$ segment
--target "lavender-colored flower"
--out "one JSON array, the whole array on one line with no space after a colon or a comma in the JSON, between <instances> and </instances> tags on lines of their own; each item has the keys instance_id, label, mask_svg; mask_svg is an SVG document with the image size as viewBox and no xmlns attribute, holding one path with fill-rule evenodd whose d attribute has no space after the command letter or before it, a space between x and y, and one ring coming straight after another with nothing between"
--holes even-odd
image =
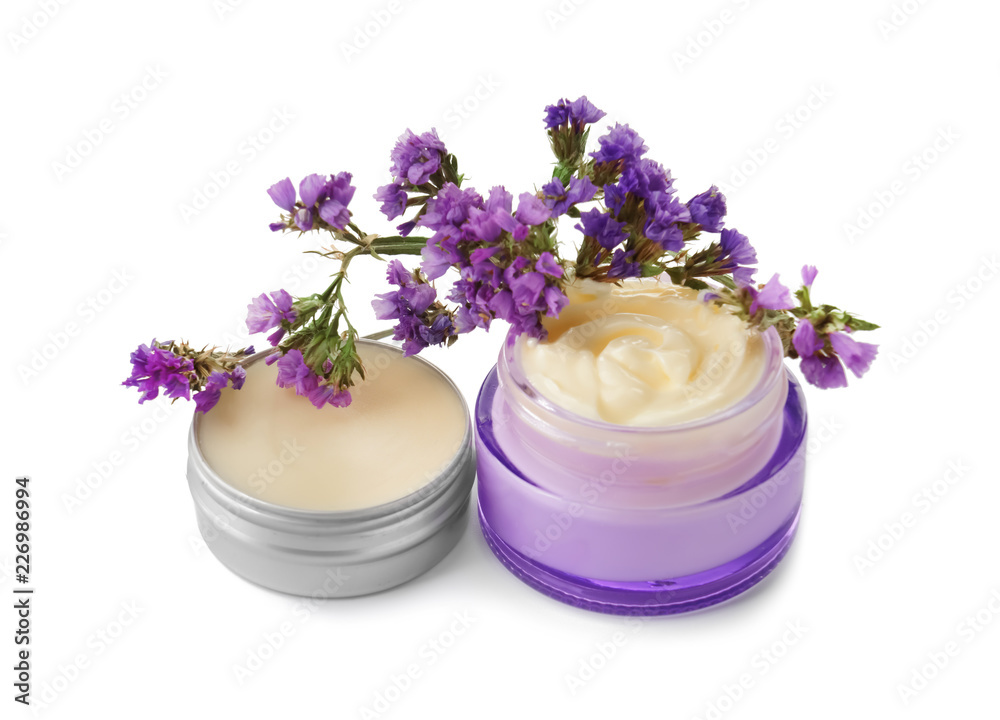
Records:
<instances>
[{"instance_id":1,"label":"lavender-colored flower","mask_svg":"<svg viewBox=\"0 0 1000 720\"><path fill-rule=\"evenodd\" d=\"M288 212L292 212L296 201L296 195L294 186L291 181L287 176L286 178L277 182L268 189L267 193L278 207Z\"/></svg>"},{"instance_id":2,"label":"lavender-colored flower","mask_svg":"<svg viewBox=\"0 0 1000 720\"><path fill-rule=\"evenodd\" d=\"M653 192L645 202L647 209L648 218L643 233L665 251L678 252L684 247L684 231L677 223L690 221L690 214L688 208L677 200L676 196L670 193Z\"/></svg>"},{"instance_id":3,"label":"lavender-colored flower","mask_svg":"<svg viewBox=\"0 0 1000 720\"><path fill-rule=\"evenodd\" d=\"M632 278L641 276L641 265L635 261L635 250L626 251L621 248L617 248L614 252L607 274L607 278L618 279Z\"/></svg>"},{"instance_id":4,"label":"lavender-colored flower","mask_svg":"<svg viewBox=\"0 0 1000 720\"><path fill-rule=\"evenodd\" d=\"M540 273L556 278L562 277L563 273L562 267L550 252L545 251L540 254L538 259L535 264L535 270Z\"/></svg>"},{"instance_id":5,"label":"lavender-colored flower","mask_svg":"<svg viewBox=\"0 0 1000 720\"><path fill-rule=\"evenodd\" d=\"M545 276L541 273L531 271L520 275L514 279L510 286L515 306L520 314L529 313L544 310L545 304L542 298L546 283Z\"/></svg>"},{"instance_id":6,"label":"lavender-colored flower","mask_svg":"<svg viewBox=\"0 0 1000 720\"><path fill-rule=\"evenodd\" d=\"M228 378L232 383L233 389L238 390L242 389L246 378L246 372L244 366L237 366L228 374ZM244 352L246 356L253 355L253 347L249 346Z\"/></svg>"},{"instance_id":7,"label":"lavender-colored flower","mask_svg":"<svg viewBox=\"0 0 1000 720\"><path fill-rule=\"evenodd\" d=\"M391 154L392 165L391 171L397 183L406 181L415 186L425 184L432 175L440 169L442 156L447 153L446 148L434 129L419 135L407 129L399 138Z\"/></svg>"},{"instance_id":8,"label":"lavender-colored flower","mask_svg":"<svg viewBox=\"0 0 1000 720\"><path fill-rule=\"evenodd\" d=\"M758 309L787 310L794 306L789 289L780 282L779 274L775 273L772 277L763 287L758 290L749 285L753 300L749 309L750 315L754 315Z\"/></svg>"},{"instance_id":9,"label":"lavender-colored flower","mask_svg":"<svg viewBox=\"0 0 1000 720\"><path fill-rule=\"evenodd\" d=\"M294 387L298 395L308 396L319 385L319 378L305 362L301 351L297 349L291 349L277 360L278 370L276 384L280 387L285 388Z\"/></svg>"},{"instance_id":10,"label":"lavender-colored flower","mask_svg":"<svg viewBox=\"0 0 1000 720\"><path fill-rule=\"evenodd\" d=\"M615 220L608 214L596 208L580 214L581 223L574 226L586 236L594 238L605 249L612 249L626 240L628 236L624 229L626 224Z\"/></svg>"},{"instance_id":11,"label":"lavender-colored flower","mask_svg":"<svg viewBox=\"0 0 1000 720\"><path fill-rule=\"evenodd\" d=\"M308 208L312 208L324 194L326 186L326 178L322 175L316 174L312 174L305 177L299 184L299 195L304 206Z\"/></svg>"},{"instance_id":12,"label":"lavender-colored flower","mask_svg":"<svg viewBox=\"0 0 1000 720\"><path fill-rule=\"evenodd\" d=\"M691 215L692 221L701 226L704 231L716 233L722 230L727 209L725 196L719 190L717 186L712 185L710 189L692 198L687 204Z\"/></svg>"},{"instance_id":13,"label":"lavender-colored flower","mask_svg":"<svg viewBox=\"0 0 1000 720\"><path fill-rule=\"evenodd\" d=\"M463 189L452 183L446 183L436 196L428 201L425 212L418 222L419 225L438 231L448 227L459 228L468 219L472 208L483 208L483 198L472 188Z\"/></svg>"},{"instance_id":14,"label":"lavender-colored flower","mask_svg":"<svg viewBox=\"0 0 1000 720\"><path fill-rule=\"evenodd\" d=\"M428 280L434 280L442 276L451 266L460 263L462 258L458 250L459 232L453 229L447 232L438 232L429 239L421 251L421 268Z\"/></svg>"},{"instance_id":15,"label":"lavender-colored flower","mask_svg":"<svg viewBox=\"0 0 1000 720\"><path fill-rule=\"evenodd\" d=\"M519 202L515 217L518 222L531 226L539 225L547 220L551 217L551 211L539 197L535 194L526 192L519 195Z\"/></svg>"},{"instance_id":16,"label":"lavender-colored flower","mask_svg":"<svg viewBox=\"0 0 1000 720\"><path fill-rule=\"evenodd\" d=\"M734 229L727 228L721 231L720 240L720 256L717 261L722 268L731 272L736 282L741 285L751 285L756 269L748 266L755 265L758 261L756 252L746 236Z\"/></svg>"},{"instance_id":17,"label":"lavender-colored flower","mask_svg":"<svg viewBox=\"0 0 1000 720\"><path fill-rule=\"evenodd\" d=\"M829 338L832 348L854 375L860 379L869 369L878 352L878 346L870 343L858 342L844 332L835 331L829 334Z\"/></svg>"},{"instance_id":18,"label":"lavender-colored flower","mask_svg":"<svg viewBox=\"0 0 1000 720\"><path fill-rule=\"evenodd\" d=\"M604 187L604 203L616 216L624 204L626 193L618 184L606 184Z\"/></svg>"},{"instance_id":19,"label":"lavender-colored flower","mask_svg":"<svg viewBox=\"0 0 1000 720\"><path fill-rule=\"evenodd\" d=\"M311 210L307 208L299 208L294 215L294 224L301 232L307 232L313 228L313 215Z\"/></svg>"},{"instance_id":20,"label":"lavender-colored flower","mask_svg":"<svg viewBox=\"0 0 1000 720\"><path fill-rule=\"evenodd\" d=\"M380 210L386 217L390 221L402 215L405 211L408 195L404 190L402 185L398 183L391 183L380 187L373 196L375 200L382 203Z\"/></svg>"},{"instance_id":21,"label":"lavender-colored flower","mask_svg":"<svg viewBox=\"0 0 1000 720\"><path fill-rule=\"evenodd\" d=\"M596 163L607 162L616 162L623 159L627 164L637 162L648 149L639 135L627 125L617 124L609 129L609 133L599 138L600 149L591 154Z\"/></svg>"},{"instance_id":22,"label":"lavender-colored flower","mask_svg":"<svg viewBox=\"0 0 1000 720\"><path fill-rule=\"evenodd\" d=\"M312 390L306 396L317 409L321 408L326 404L341 408L350 405L352 400L350 392L346 389L340 390L336 386L325 383L320 383Z\"/></svg>"},{"instance_id":23,"label":"lavender-colored flower","mask_svg":"<svg viewBox=\"0 0 1000 720\"><path fill-rule=\"evenodd\" d=\"M804 265L801 271L802 279L804 287L810 288L815 280L818 273L816 266Z\"/></svg>"},{"instance_id":24,"label":"lavender-colored flower","mask_svg":"<svg viewBox=\"0 0 1000 720\"><path fill-rule=\"evenodd\" d=\"M823 389L846 387L847 383L844 369L839 359L834 356L826 356L817 354L802 359L800 368L806 380L811 384Z\"/></svg>"},{"instance_id":25,"label":"lavender-colored flower","mask_svg":"<svg viewBox=\"0 0 1000 720\"><path fill-rule=\"evenodd\" d=\"M618 182L619 192L631 192L640 198L649 198L657 193L664 195L673 194L673 179L669 171L664 168L660 163L648 158L642 158L637 161L632 161L627 163Z\"/></svg>"},{"instance_id":26,"label":"lavender-colored flower","mask_svg":"<svg viewBox=\"0 0 1000 720\"><path fill-rule=\"evenodd\" d=\"M512 213L512 208L513 196L502 186L494 186L490 191L484 206L485 210L490 212L501 211L509 215Z\"/></svg>"},{"instance_id":27,"label":"lavender-colored flower","mask_svg":"<svg viewBox=\"0 0 1000 720\"><path fill-rule=\"evenodd\" d=\"M346 172L342 172L332 176L325 182L323 188L318 197L319 205L319 215L326 222L335 228L343 230L350 221L351 214L347 206L353 198L356 188L351 185L352 175Z\"/></svg>"},{"instance_id":28,"label":"lavender-colored flower","mask_svg":"<svg viewBox=\"0 0 1000 720\"><path fill-rule=\"evenodd\" d=\"M396 320L393 339L403 341L404 355L409 356L417 353L427 346L444 343L456 330L448 314L440 311L440 306L436 301L437 294L433 286L416 278L404 268L398 260L392 260L387 275L390 282L399 286L397 290L377 295L372 302L377 318L384 320Z\"/></svg>"},{"instance_id":29,"label":"lavender-colored flower","mask_svg":"<svg viewBox=\"0 0 1000 720\"><path fill-rule=\"evenodd\" d=\"M555 128L566 123L570 123L577 132L582 132L585 125L595 122L607 115L591 103L584 95L576 100L570 101L561 98L556 104L545 107L546 116L545 121L547 129Z\"/></svg>"},{"instance_id":30,"label":"lavender-colored flower","mask_svg":"<svg viewBox=\"0 0 1000 720\"><path fill-rule=\"evenodd\" d=\"M229 379L229 374L218 371L214 371L209 376L205 384L205 388L193 396L196 406L196 411L204 413L213 408L217 403L221 396L221 390L227 386Z\"/></svg>"},{"instance_id":31,"label":"lavender-colored flower","mask_svg":"<svg viewBox=\"0 0 1000 720\"><path fill-rule=\"evenodd\" d=\"M801 318L798 322L796 329L792 336L792 343L797 353L803 358L809 357L815 354L823 348L824 344L823 340L818 335L812 322L809 318Z\"/></svg>"},{"instance_id":32,"label":"lavender-colored flower","mask_svg":"<svg viewBox=\"0 0 1000 720\"><path fill-rule=\"evenodd\" d=\"M252 333L261 333L273 328L279 328L279 331L268 338L272 345L276 345L284 335L286 328L282 327L284 323L290 324L295 322L297 314L293 307L293 297L286 291L282 289L270 293L270 297L264 293L254 298L248 306L248 314L246 320L248 330Z\"/></svg>"},{"instance_id":33,"label":"lavender-colored flower","mask_svg":"<svg viewBox=\"0 0 1000 720\"><path fill-rule=\"evenodd\" d=\"M587 177L581 178L572 177L567 189L560 178L554 177L550 182L543 186L544 197L542 201L551 211L552 218L565 214L573 206L582 202L587 202L593 199L597 191L597 187Z\"/></svg>"},{"instance_id":34,"label":"lavender-colored flower","mask_svg":"<svg viewBox=\"0 0 1000 720\"><path fill-rule=\"evenodd\" d=\"M130 360L132 367L131 375L121 385L137 388L141 394L140 404L157 397L161 388L167 397L190 399L190 385L194 370L193 362L187 358L179 356L168 350L160 347L155 339L148 346L143 344L131 353Z\"/></svg>"}]
</instances>

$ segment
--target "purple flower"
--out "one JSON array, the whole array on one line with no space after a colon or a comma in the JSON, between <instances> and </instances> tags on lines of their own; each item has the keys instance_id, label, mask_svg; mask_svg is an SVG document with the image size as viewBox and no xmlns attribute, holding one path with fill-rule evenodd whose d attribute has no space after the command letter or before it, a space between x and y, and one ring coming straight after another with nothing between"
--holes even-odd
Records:
<instances>
[{"instance_id":1,"label":"purple flower","mask_svg":"<svg viewBox=\"0 0 1000 720\"><path fill-rule=\"evenodd\" d=\"M803 358L809 357L815 354L824 347L824 341L818 335L812 322L809 318L803 318L798 321L796 329L792 337L792 343L797 353Z\"/></svg>"},{"instance_id":2,"label":"purple flower","mask_svg":"<svg viewBox=\"0 0 1000 720\"><path fill-rule=\"evenodd\" d=\"M356 188L351 185L352 175L346 172L342 172L336 175L332 175L329 180L325 182L322 190L318 196L320 202L319 209L319 215L326 222L336 228L343 230L350 221L351 214L347 207L354 195Z\"/></svg>"},{"instance_id":3,"label":"purple flower","mask_svg":"<svg viewBox=\"0 0 1000 720\"><path fill-rule=\"evenodd\" d=\"M750 315L754 315L758 309L787 310L794 306L789 289L780 282L779 274L775 273L772 277L759 291L751 286L747 286L753 296L753 300L749 309Z\"/></svg>"},{"instance_id":4,"label":"purple flower","mask_svg":"<svg viewBox=\"0 0 1000 720\"><path fill-rule=\"evenodd\" d=\"M408 197L401 184L396 183L391 183L380 187L373 196L375 200L382 203L380 210L386 217L390 221L404 214Z\"/></svg>"},{"instance_id":5,"label":"purple flower","mask_svg":"<svg viewBox=\"0 0 1000 720\"><path fill-rule=\"evenodd\" d=\"M510 286L515 306L520 314L537 311L545 309L542 297L546 284L545 276L537 272L527 272L515 278Z\"/></svg>"},{"instance_id":6,"label":"purple flower","mask_svg":"<svg viewBox=\"0 0 1000 720\"><path fill-rule=\"evenodd\" d=\"M545 196L542 201L551 211L552 218L565 214L573 206L582 202L587 202L593 199L597 191L597 187L587 177L581 178L571 178L567 189L560 178L554 177L550 182L542 187Z\"/></svg>"},{"instance_id":7,"label":"purple flower","mask_svg":"<svg viewBox=\"0 0 1000 720\"><path fill-rule=\"evenodd\" d=\"M294 213L294 222L297 228L303 232L307 232L313 228L313 218L312 211L307 208L301 208Z\"/></svg>"},{"instance_id":8,"label":"purple flower","mask_svg":"<svg viewBox=\"0 0 1000 720\"><path fill-rule=\"evenodd\" d=\"M563 308L567 305L569 301L566 295L558 286L552 285L548 285L544 292L544 300L546 308L546 314L550 317L557 317Z\"/></svg>"},{"instance_id":9,"label":"purple flower","mask_svg":"<svg viewBox=\"0 0 1000 720\"><path fill-rule=\"evenodd\" d=\"M280 328L283 323L293 324L297 317L297 313L293 308L293 297L286 291L281 289L271 293L270 298L264 293L254 298L248 306L248 314L246 320L248 330L252 333L261 333L273 328ZM278 344L276 341L272 341L272 345ZM277 337L279 341L283 333Z\"/></svg>"},{"instance_id":10,"label":"purple flower","mask_svg":"<svg viewBox=\"0 0 1000 720\"><path fill-rule=\"evenodd\" d=\"M716 186L712 185L710 189L692 198L687 204L691 214L692 221L698 224L707 232L720 232L724 223L724 218L727 210L725 197Z\"/></svg>"},{"instance_id":11,"label":"purple flower","mask_svg":"<svg viewBox=\"0 0 1000 720\"><path fill-rule=\"evenodd\" d=\"M846 387L847 383L844 369L837 357L827 356L817 354L802 359L800 368L807 381L813 385L825 389L841 387Z\"/></svg>"},{"instance_id":12,"label":"purple flower","mask_svg":"<svg viewBox=\"0 0 1000 720\"><path fill-rule=\"evenodd\" d=\"M557 278L562 277L563 271L561 266L550 252L546 251L540 254L535 266L535 271Z\"/></svg>"},{"instance_id":13,"label":"purple flower","mask_svg":"<svg viewBox=\"0 0 1000 720\"><path fill-rule=\"evenodd\" d=\"M295 189L290 179L288 177L277 182L268 189L267 193L278 207L288 212L292 212L296 201Z\"/></svg>"},{"instance_id":14,"label":"purple flower","mask_svg":"<svg viewBox=\"0 0 1000 720\"><path fill-rule=\"evenodd\" d=\"M758 260L755 250L746 236L733 229L727 229L721 230L720 241L720 255L717 261L723 269L729 270L738 284L743 285L751 285L756 269L748 266L756 264Z\"/></svg>"},{"instance_id":15,"label":"purple flower","mask_svg":"<svg viewBox=\"0 0 1000 720\"><path fill-rule=\"evenodd\" d=\"M319 378L305 362L301 351L297 349L291 349L277 360L278 370L276 384L283 388L294 387L298 395L309 395L319 385Z\"/></svg>"},{"instance_id":16,"label":"purple flower","mask_svg":"<svg viewBox=\"0 0 1000 720\"><path fill-rule=\"evenodd\" d=\"M437 196L428 201L425 212L417 223L422 226L427 227L434 231L439 231L447 227L460 228L469 217L472 208L483 209L483 199L473 188L463 189L452 183L446 183L439 192Z\"/></svg>"},{"instance_id":17,"label":"purple flower","mask_svg":"<svg viewBox=\"0 0 1000 720\"><path fill-rule=\"evenodd\" d=\"M229 380L231 380L233 389L239 390L243 387L246 377L246 372L244 366L236 366L228 375ZM246 349L246 355L248 356L253 353L253 348L251 346Z\"/></svg>"},{"instance_id":18,"label":"purple flower","mask_svg":"<svg viewBox=\"0 0 1000 720\"><path fill-rule=\"evenodd\" d=\"M349 390L339 390L336 386L324 383L320 383L311 391L306 396L317 409L322 408L325 404L329 404L335 407L345 407L351 404L352 399Z\"/></svg>"},{"instance_id":19,"label":"purple flower","mask_svg":"<svg viewBox=\"0 0 1000 720\"><path fill-rule=\"evenodd\" d=\"M856 377L860 378L867 372L876 356L878 351L878 345L856 341L846 333L837 331L830 333L829 337L832 348Z\"/></svg>"},{"instance_id":20,"label":"purple flower","mask_svg":"<svg viewBox=\"0 0 1000 720\"><path fill-rule=\"evenodd\" d=\"M390 283L397 285L398 289L378 295L371 302L378 319L397 321L394 331L394 339L403 341L404 355L409 356L417 353L427 346L441 344L457 331L448 313L440 312L440 305L436 303L437 294L433 286L416 278L397 260L392 260L386 275Z\"/></svg>"},{"instance_id":21,"label":"purple flower","mask_svg":"<svg viewBox=\"0 0 1000 720\"><path fill-rule=\"evenodd\" d=\"M551 217L551 211L537 195L525 192L519 196L519 202L515 217L517 221L530 226L540 225Z\"/></svg>"},{"instance_id":22,"label":"purple flower","mask_svg":"<svg viewBox=\"0 0 1000 720\"><path fill-rule=\"evenodd\" d=\"M131 353L130 360L132 367L131 375L121 385L137 388L141 394L140 404L157 397L161 388L167 397L190 399L190 381L194 371L194 366L191 360L160 347L154 339L149 346L143 344Z\"/></svg>"},{"instance_id":23,"label":"purple flower","mask_svg":"<svg viewBox=\"0 0 1000 720\"><path fill-rule=\"evenodd\" d=\"M502 186L494 186L490 191L484 207L485 210L490 212L501 211L509 215L512 213L512 205L513 199L511 194Z\"/></svg>"},{"instance_id":24,"label":"purple flower","mask_svg":"<svg viewBox=\"0 0 1000 720\"><path fill-rule=\"evenodd\" d=\"M217 403L221 396L221 390L227 386L229 379L229 374L218 371L215 371L211 373L206 382L203 390L195 394L193 398L196 405L196 411L204 413L213 408Z\"/></svg>"},{"instance_id":25,"label":"purple flower","mask_svg":"<svg viewBox=\"0 0 1000 720\"><path fill-rule=\"evenodd\" d=\"M818 273L816 266L804 265L801 270L803 285L810 289Z\"/></svg>"},{"instance_id":26,"label":"purple flower","mask_svg":"<svg viewBox=\"0 0 1000 720\"><path fill-rule=\"evenodd\" d=\"M582 132L585 125L598 121L606 114L591 103L584 95L576 100L570 102L561 98L557 103L546 107L546 128L551 129L569 122L577 132Z\"/></svg>"},{"instance_id":27,"label":"purple flower","mask_svg":"<svg viewBox=\"0 0 1000 720\"><path fill-rule=\"evenodd\" d=\"M326 180L324 176L317 174L312 174L307 176L300 182L299 189L299 195L303 205L307 208L312 208L324 194L326 184Z\"/></svg>"},{"instance_id":28,"label":"purple flower","mask_svg":"<svg viewBox=\"0 0 1000 720\"><path fill-rule=\"evenodd\" d=\"M454 229L449 232L438 232L429 239L421 251L422 260L421 267L428 280L433 280L442 276L451 266L459 263L462 259L458 251L458 240L459 234Z\"/></svg>"},{"instance_id":29,"label":"purple flower","mask_svg":"<svg viewBox=\"0 0 1000 720\"><path fill-rule=\"evenodd\" d=\"M623 171L618 184L620 193L631 192L641 198L648 198L656 192L665 195L673 193L673 179L668 170L664 169L662 165L647 157L628 163Z\"/></svg>"},{"instance_id":30,"label":"purple flower","mask_svg":"<svg viewBox=\"0 0 1000 720\"><path fill-rule=\"evenodd\" d=\"M606 206L616 215L620 211L625 199L626 193L619 185L606 184L604 187L604 201Z\"/></svg>"},{"instance_id":31,"label":"purple flower","mask_svg":"<svg viewBox=\"0 0 1000 720\"><path fill-rule=\"evenodd\" d=\"M392 167L391 171L397 183L408 182L412 185L417 186L424 184L440 167L442 156L447 153L446 148L434 129L417 136L407 128L399 138L391 154Z\"/></svg>"},{"instance_id":32,"label":"purple flower","mask_svg":"<svg viewBox=\"0 0 1000 720\"><path fill-rule=\"evenodd\" d=\"M614 252L607 274L607 278L617 279L621 279L637 277L641 277L641 265L634 261L635 255L635 250L625 251L618 247Z\"/></svg>"},{"instance_id":33,"label":"purple flower","mask_svg":"<svg viewBox=\"0 0 1000 720\"><path fill-rule=\"evenodd\" d=\"M609 214L596 208L580 214L581 223L574 226L586 236L594 238L605 249L612 249L627 239L627 234L624 229L626 223L613 220Z\"/></svg>"},{"instance_id":34,"label":"purple flower","mask_svg":"<svg viewBox=\"0 0 1000 720\"><path fill-rule=\"evenodd\" d=\"M402 286L414 280L412 274L398 259L393 259L389 261L386 274L387 280L390 284Z\"/></svg>"},{"instance_id":35,"label":"purple flower","mask_svg":"<svg viewBox=\"0 0 1000 720\"><path fill-rule=\"evenodd\" d=\"M643 233L665 251L678 252L684 247L684 231L677 223L690 221L690 213L686 206L679 202L675 196L669 193L653 192L645 202L649 216Z\"/></svg>"},{"instance_id":36,"label":"purple flower","mask_svg":"<svg viewBox=\"0 0 1000 720\"><path fill-rule=\"evenodd\" d=\"M599 138L600 149L591 154L596 163L607 162L616 162L620 160L625 160L626 164L637 162L647 149L642 138L627 125L617 124L609 129L609 133Z\"/></svg>"}]
</instances>

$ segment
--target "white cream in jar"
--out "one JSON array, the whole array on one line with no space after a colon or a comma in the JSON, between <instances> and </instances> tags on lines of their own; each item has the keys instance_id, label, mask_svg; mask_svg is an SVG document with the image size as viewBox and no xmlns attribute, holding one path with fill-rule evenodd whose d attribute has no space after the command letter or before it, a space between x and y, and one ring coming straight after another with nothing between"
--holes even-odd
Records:
<instances>
[{"instance_id":1,"label":"white cream in jar","mask_svg":"<svg viewBox=\"0 0 1000 720\"><path fill-rule=\"evenodd\" d=\"M651 279L627 281L620 285L581 280L567 289L570 302L557 319L547 319L548 340L522 339L520 357L526 378L536 390L553 403L583 417L617 425L643 427L662 427L689 422L713 415L746 397L760 380L767 360L762 336L726 310L698 300L696 291Z\"/></svg>"}]
</instances>

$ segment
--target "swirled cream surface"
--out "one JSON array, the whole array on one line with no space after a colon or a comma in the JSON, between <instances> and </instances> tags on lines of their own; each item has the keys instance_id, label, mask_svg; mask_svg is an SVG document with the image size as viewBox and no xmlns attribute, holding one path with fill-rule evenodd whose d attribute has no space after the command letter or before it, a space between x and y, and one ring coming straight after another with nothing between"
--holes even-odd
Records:
<instances>
[{"instance_id":1,"label":"swirled cream surface","mask_svg":"<svg viewBox=\"0 0 1000 720\"><path fill-rule=\"evenodd\" d=\"M520 339L520 360L526 379L549 401L581 416L618 425L660 427L692 421L714 414L742 400L760 380L765 366L764 341L758 332L748 329L744 322L729 312L698 300L696 291L650 279L625 282L622 286L583 280L568 288L569 304L556 319L547 319L548 340Z\"/></svg>"}]
</instances>

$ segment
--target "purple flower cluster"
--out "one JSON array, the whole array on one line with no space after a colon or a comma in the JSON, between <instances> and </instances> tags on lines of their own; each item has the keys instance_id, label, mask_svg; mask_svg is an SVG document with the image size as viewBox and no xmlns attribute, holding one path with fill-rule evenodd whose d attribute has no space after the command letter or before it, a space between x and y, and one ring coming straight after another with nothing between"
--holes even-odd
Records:
<instances>
[{"instance_id":1,"label":"purple flower cluster","mask_svg":"<svg viewBox=\"0 0 1000 720\"><path fill-rule=\"evenodd\" d=\"M372 302L377 318L383 320L397 320L393 339L403 341L404 356L414 355L430 345L440 345L457 333L450 316L437 301L437 292L433 286L416 277L397 260L391 260L386 275L389 283L398 286L398 290L376 295Z\"/></svg>"},{"instance_id":2,"label":"purple flower cluster","mask_svg":"<svg viewBox=\"0 0 1000 720\"><path fill-rule=\"evenodd\" d=\"M168 398L190 400L192 387L198 388L197 374L193 360L163 347L154 339L149 345L141 344L130 356L132 367L131 375L121 384L127 387L136 387L140 393L140 404L157 397L161 389ZM216 405L221 395L221 390L231 382L234 389L241 389L245 380L245 369L237 365L231 372L213 371L207 379L204 388L194 394L197 411L206 412ZM249 347L243 352L248 355L253 353L253 348Z\"/></svg>"},{"instance_id":3,"label":"purple flower cluster","mask_svg":"<svg viewBox=\"0 0 1000 720\"><path fill-rule=\"evenodd\" d=\"M807 316L799 319L791 341L801 360L800 368L807 381L816 386L824 389L846 387L847 382L844 364L859 379L870 367L878 352L877 345L857 341L849 335L850 328L845 327L843 331L834 331L823 334L818 332L811 318ZM816 267L804 266L802 270L803 285L809 289L816 277Z\"/></svg>"},{"instance_id":4,"label":"purple flower cluster","mask_svg":"<svg viewBox=\"0 0 1000 720\"><path fill-rule=\"evenodd\" d=\"M291 180L287 177L271 186L267 192L277 206L289 213L289 219L270 224L270 230L277 231L294 228L305 233L315 226L317 217L332 227L343 230L350 221L351 214L348 208L356 189L351 184L352 174L345 172L327 177L316 174L309 175L300 182L298 193L300 201L296 202L296 192Z\"/></svg>"},{"instance_id":5,"label":"purple flower cluster","mask_svg":"<svg viewBox=\"0 0 1000 720\"><path fill-rule=\"evenodd\" d=\"M748 312L752 316L756 314L758 310L788 310L794 307L790 291L780 280L779 274L775 273L770 280L758 289L752 285L745 285L752 299Z\"/></svg>"},{"instance_id":6,"label":"purple flower cluster","mask_svg":"<svg viewBox=\"0 0 1000 720\"><path fill-rule=\"evenodd\" d=\"M607 114L592 104L584 95L576 100L572 101L561 99L556 103L545 108L546 115L545 120L546 128L551 130L565 125L571 127L576 133L582 133L586 125L598 121Z\"/></svg>"},{"instance_id":7,"label":"purple flower cluster","mask_svg":"<svg viewBox=\"0 0 1000 720\"><path fill-rule=\"evenodd\" d=\"M717 186L712 185L710 189L692 198L687 204L691 217L691 221L701 226L704 231L715 233L722 232L727 209L725 196L720 192Z\"/></svg>"},{"instance_id":8,"label":"purple flower cluster","mask_svg":"<svg viewBox=\"0 0 1000 720\"><path fill-rule=\"evenodd\" d=\"M423 251L422 269L429 281L438 278L450 267L458 269L460 275L447 298L459 304L454 323L456 333L466 333L477 327L488 328L492 320L498 318L510 322L517 331L536 337L544 336L541 318L546 315L555 316L567 301L561 285L563 270L551 252L538 252L527 239L533 230L576 203L592 198L597 189L587 180L571 180L568 188L558 180L548 184L541 197L533 193L521 193L515 210L512 195L501 186L492 188L486 201L473 189L462 189L448 183L430 203L418 223L434 231Z\"/></svg>"},{"instance_id":9,"label":"purple flower cluster","mask_svg":"<svg viewBox=\"0 0 1000 720\"><path fill-rule=\"evenodd\" d=\"M258 333L277 328L267 339L272 346L276 346L284 336L290 326L297 319L297 313L293 308L293 298L287 291L281 289L270 293L270 297L264 293L253 299L247 307L248 311L246 322L248 329L251 333Z\"/></svg>"},{"instance_id":10,"label":"purple flower cluster","mask_svg":"<svg viewBox=\"0 0 1000 720\"><path fill-rule=\"evenodd\" d=\"M327 383L307 365L300 350L292 349L283 355L272 355L267 358L268 365L277 361L278 371L276 383L279 387L286 388L294 387L297 395L306 397L315 407L320 408L327 404L337 407L345 407L351 404L351 395L349 391ZM333 366L328 359L326 366L329 370Z\"/></svg>"},{"instance_id":11,"label":"purple flower cluster","mask_svg":"<svg viewBox=\"0 0 1000 720\"><path fill-rule=\"evenodd\" d=\"M447 154L446 148L434 129L418 135L407 129L398 139L390 155L393 182L379 187L373 197L382 204L380 210L390 221L404 214L409 197L408 192L416 190L430 181L442 168L442 163ZM399 229L402 235L408 235L413 227L413 223L404 223Z\"/></svg>"}]
</instances>

